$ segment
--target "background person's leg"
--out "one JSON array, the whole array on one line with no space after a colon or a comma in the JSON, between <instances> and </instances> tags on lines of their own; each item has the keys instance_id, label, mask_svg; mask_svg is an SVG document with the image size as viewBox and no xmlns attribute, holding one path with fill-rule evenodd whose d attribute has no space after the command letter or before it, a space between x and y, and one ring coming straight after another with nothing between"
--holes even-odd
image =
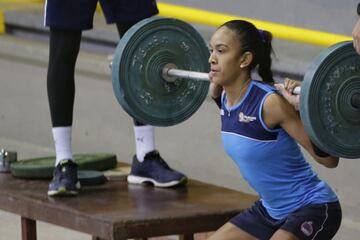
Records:
<instances>
[{"instance_id":1,"label":"background person's leg","mask_svg":"<svg viewBox=\"0 0 360 240\"><path fill-rule=\"evenodd\" d=\"M45 5L45 25L50 27L49 63L48 67L47 84L48 97L53 129L53 134L56 152L56 165L53 179L49 186L48 195L54 196L55 195L77 194L79 186L77 175L77 166L73 161L71 142L73 111L75 92L75 85L74 76L76 60L79 52L82 30L91 29L93 25L93 18L98 0L78 0L74 1L54 0L48 0Z\"/></svg>"},{"instance_id":2,"label":"background person's leg","mask_svg":"<svg viewBox=\"0 0 360 240\"><path fill-rule=\"evenodd\" d=\"M144 124L134 119L134 131L136 147L136 154L133 159L131 173L128 178L128 182L134 184L151 183L159 187L171 187L186 183L187 177L183 174L175 170L171 169L161 157L158 151L155 150L155 138L154 127L149 125ZM128 29L137 22L123 22L116 24L120 38L125 34Z\"/></svg>"},{"instance_id":3,"label":"background person's leg","mask_svg":"<svg viewBox=\"0 0 360 240\"><path fill-rule=\"evenodd\" d=\"M49 60L47 78L47 88L50 111L57 158L56 161L56 166L62 159L72 159L72 154L70 145L71 135L71 129L73 117L73 111L75 92L75 87L74 74L76 61L79 51L81 36L81 31L70 31L50 28L50 43Z\"/></svg>"},{"instance_id":4,"label":"background person's leg","mask_svg":"<svg viewBox=\"0 0 360 240\"><path fill-rule=\"evenodd\" d=\"M143 162L144 160L145 155L150 152L155 151L155 140L154 127L149 125L144 124L140 122L135 119L133 119L134 123L134 131L136 147L136 157L138 161ZM129 28L135 24L137 23L135 22L124 22L120 23L117 23L116 25L119 35L120 38L122 38Z\"/></svg>"},{"instance_id":5,"label":"background person's leg","mask_svg":"<svg viewBox=\"0 0 360 240\"><path fill-rule=\"evenodd\" d=\"M73 31L50 28L49 62L48 66L47 83L47 89L52 125L52 130L56 153L56 158L54 178L50 184L48 194L52 196L60 194L77 194L79 188L77 176L77 166L72 162L71 135L71 130L73 115L73 111L75 92L75 86L74 75L76 60L79 52L81 37L81 31Z\"/></svg>"}]
</instances>

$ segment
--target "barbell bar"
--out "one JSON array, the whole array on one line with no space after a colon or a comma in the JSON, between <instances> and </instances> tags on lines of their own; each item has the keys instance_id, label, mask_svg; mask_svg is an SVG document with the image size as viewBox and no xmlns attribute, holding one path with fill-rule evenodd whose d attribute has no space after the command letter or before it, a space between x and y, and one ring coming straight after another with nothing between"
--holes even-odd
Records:
<instances>
[{"instance_id":1,"label":"barbell bar","mask_svg":"<svg viewBox=\"0 0 360 240\"><path fill-rule=\"evenodd\" d=\"M170 65L164 67L162 71L162 76L164 80L169 82L173 82L178 78L179 78L183 80L195 80L206 81L210 81L208 72L206 73L191 71L177 69L174 64L170 64ZM298 86L293 89L292 93L296 95L300 95L301 87ZM356 101L353 102L356 103Z\"/></svg>"},{"instance_id":2,"label":"barbell bar","mask_svg":"<svg viewBox=\"0 0 360 240\"><path fill-rule=\"evenodd\" d=\"M175 65L173 64L168 64L166 65L165 65L162 71L162 76L165 81L169 82L173 82L178 78L182 79L183 80L195 80L206 81L210 81L208 73L205 73L192 71L177 69ZM355 108L360 108L360 93L356 93L352 95L351 100L351 105ZM293 89L292 94L296 95L300 95L301 88L302 87L298 86Z\"/></svg>"},{"instance_id":3,"label":"barbell bar","mask_svg":"<svg viewBox=\"0 0 360 240\"><path fill-rule=\"evenodd\" d=\"M208 93L209 85L209 51L205 42L201 36L191 25L177 19L153 17L143 20L131 27L120 41L115 52L112 67L112 82L116 98L125 111L134 118L141 122L156 126L171 126L182 122L187 119L198 110ZM301 88L296 89L295 93L300 94L300 116L306 131L314 143L324 151L332 155L347 158L360 158L360 58L356 53L351 42L341 42L323 50L320 54L311 64L305 74Z\"/></svg>"},{"instance_id":4,"label":"barbell bar","mask_svg":"<svg viewBox=\"0 0 360 240\"><path fill-rule=\"evenodd\" d=\"M168 65L170 66L165 66L162 71L162 75L165 81L172 82L174 82L177 78L181 78L183 80L195 80L206 81L210 81L208 72L206 73L191 71L177 69L173 64ZM355 108L359 108L360 110L360 93L356 92L351 97L351 102L350 100L351 105ZM292 94L296 95L300 95L301 88L302 87L298 86L293 89Z\"/></svg>"}]
</instances>

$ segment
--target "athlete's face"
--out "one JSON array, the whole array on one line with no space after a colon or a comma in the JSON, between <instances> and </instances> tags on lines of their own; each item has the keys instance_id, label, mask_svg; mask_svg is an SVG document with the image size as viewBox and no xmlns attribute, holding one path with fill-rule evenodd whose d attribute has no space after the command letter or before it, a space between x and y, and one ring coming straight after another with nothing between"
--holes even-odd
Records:
<instances>
[{"instance_id":1,"label":"athlete's face","mask_svg":"<svg viewBox=\"0 0 360 240\"><path fill-rule=\"evenodd\" d=\"M210 80L216 84L224 86L229 84L235 81L239 76L241 71L243 71L241 67L240 42L233 31L226 27L221 27L215 32L211 38L210 43L210 50L211 54L209 60L211 67L210 75Z\"/></svg>"}]
</instances>

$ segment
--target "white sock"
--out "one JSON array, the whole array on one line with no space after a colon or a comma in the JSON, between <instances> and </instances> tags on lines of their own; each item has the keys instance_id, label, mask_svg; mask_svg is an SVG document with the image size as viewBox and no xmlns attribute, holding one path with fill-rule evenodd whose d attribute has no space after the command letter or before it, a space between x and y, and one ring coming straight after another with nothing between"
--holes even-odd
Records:
<instances>
[{"instance_id":1,"label":"white sock","mask_svg":"<svg viewBox=\"0 0 360 240\"><path fill-rule=\"evenodd\" d=\"M134 126L134 130L136 146L136 153L137 159L141 162L145 161L144 160L145 155L150 152L155 150L155 148L154 127L149 125L146 125L142 126Z\"/></svg>"},{"instance_id":2,"label":"white sock","mask_svg":"<svg viewBox=\"0 0 360 240\"><path fill-rule=\"evenodd\" d=\"M73 157L71 145L71 139L72 127L54 127L56 128L52 128L53 137L55 146L56 154L56 158L55 167L61 160L68 159L73 159Z\"/></svg>"}]
</instances>

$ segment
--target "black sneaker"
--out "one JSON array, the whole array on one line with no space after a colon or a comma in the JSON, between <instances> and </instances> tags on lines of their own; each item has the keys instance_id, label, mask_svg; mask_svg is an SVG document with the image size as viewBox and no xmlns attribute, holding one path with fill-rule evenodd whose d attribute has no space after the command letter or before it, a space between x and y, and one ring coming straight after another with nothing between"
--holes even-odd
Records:
<instances>
[{"instance_id":1,"label":"black sneaker","mask_svg":"<svg viewBox=\"0 0 360 240\"><path fill-rule=\"evenodd\" d=\"M133 158L132 166L130 175L127 177L127 181L132 184L141 184L150 183L157 187L171 187L181 185L187 183L187 177L183 174L177 171L170 168L167 164L161 157L158 151L153 151L146 154L143 162L139 162L135 154Z\"/></svg>"},{"instance_id":2,"label":"black sneaker","mask_svg":"<svg viewBox=\"0 0 360 240\"><path fill-rule=\"evenodd\" d=\"M75 163L71 160L63 160L55 167L53 179L49 185L48 194L50 196L56 196L77 195L78 193L79 188L80 190L80 185L77 174L77 169L78 167L76 163Z\"/></svg>"}]
</instances>

